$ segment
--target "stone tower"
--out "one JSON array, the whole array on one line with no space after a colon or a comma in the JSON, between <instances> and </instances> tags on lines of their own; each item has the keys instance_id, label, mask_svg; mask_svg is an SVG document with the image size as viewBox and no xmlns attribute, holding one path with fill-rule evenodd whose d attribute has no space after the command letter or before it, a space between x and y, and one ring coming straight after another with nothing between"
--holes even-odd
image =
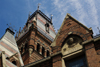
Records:
<instances>
[{"instance_id":1,"label":"stone tower","mask_svg":"<svg viewBox=\"0 0 100 67\"><path fill-rule=\"evenodd\" d=\"M15 37L16 39L17 44L19 48L23 61L25 65L30 63L33 62L34 62L47 57L50 56L51 52L52 53L50 45L54 39L56 34L54 28L53 29L52 19L48 18L44 13L39 10L37 10L30 16L29 16L27 21L26 24L22 30L20 29L22 28L20 28L18 33L17 33Z\"/></svg>"}]
</instances>

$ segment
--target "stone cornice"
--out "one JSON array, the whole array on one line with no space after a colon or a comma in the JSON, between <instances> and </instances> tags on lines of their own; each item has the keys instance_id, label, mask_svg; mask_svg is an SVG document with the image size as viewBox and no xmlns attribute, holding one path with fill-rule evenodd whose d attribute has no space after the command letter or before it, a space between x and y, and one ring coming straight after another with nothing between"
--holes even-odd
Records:
<instances>
[{"instance_id":1,"label":"stone cornice","mask_svg":"<svg viewBox=\"0 0 100 67\"><path fill-rule=\"evenodd\" d=\"M94 39L93 38L89 40L82 42L82 45L84 45L91 42L95 42L99 40L100 40L100 37Z\"/></svg>"}]
</instances>

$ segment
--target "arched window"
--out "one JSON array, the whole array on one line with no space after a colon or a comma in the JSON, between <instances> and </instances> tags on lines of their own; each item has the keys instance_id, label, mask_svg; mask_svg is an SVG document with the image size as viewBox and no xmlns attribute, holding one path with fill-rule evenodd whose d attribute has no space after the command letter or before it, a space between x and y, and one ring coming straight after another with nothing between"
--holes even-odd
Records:
<instances>
[{"instance_id":1,"label":"arched window","mask_svg":"<svg viewBox=\"0 0 100 67\"><path fill-rule=\"evenodd\" d=\"M38 42L37 44L37 49L38 53L40 49L40 44Z\"/></svg>"},{"instance_id":2,"label":"arched window","mask_svg":"<svg viewBox=\"0 0 100 67\"><path fill-rule=\"evenodd\" d=\"M50 53L47 49L47 57L50 56Z\"/></svg>"},{"instance_id":3,"label":"arched window","mask_svg":"<svg viewBox=\"0 0 100 67\"><path fill-rule=\"evenodd\" d=\"M43 46L42 48L42 53L43 57L45 53L45 48Z\"/></svg>"},{"instance_id":4,"label":"arched window","mask_svg":"<svg viewBox=\"0 0 100 67\"><path fill-rule=\"evenodd\" d=\"M25 46L25 51L26 51L28 47L28 43L26 43Z\"/></svg>"},{"instance_id":5,"label":"arched window","mask_svg":"<svg viewBox=\"0 0 100 67\"><path fill-rule=\"evenodd\" d=\"M46 23L45 26L46 32L50 33L49 32L49 23Z\"/></svg>"},{"instance_id":6,"label":"arched window","mask_svg":"<svg viewBox=\"0 0 100 67\"><path fill-rule=\"evenodd\" d=\"M12 63L16 65L16 61L12 61Z\"/></svg>"}]
</instances>

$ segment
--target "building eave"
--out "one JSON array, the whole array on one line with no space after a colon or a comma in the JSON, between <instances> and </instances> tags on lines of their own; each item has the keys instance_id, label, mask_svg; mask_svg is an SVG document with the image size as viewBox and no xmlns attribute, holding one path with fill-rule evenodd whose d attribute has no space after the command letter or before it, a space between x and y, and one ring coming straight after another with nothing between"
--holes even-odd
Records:
<instances>
[{"instance_id":1,"label":"building eave","mask_svg":"<svg viewBox=\"0 0 100 67\"><path fill-rule=\"evenodd\" d=\"M28 18L31 19L35 16L37 15L35 14L39 14L38 13L50 23L52 24L51 19L46 16L42 11L38 10L37 10Z\"/></svg>"}]
</instances>

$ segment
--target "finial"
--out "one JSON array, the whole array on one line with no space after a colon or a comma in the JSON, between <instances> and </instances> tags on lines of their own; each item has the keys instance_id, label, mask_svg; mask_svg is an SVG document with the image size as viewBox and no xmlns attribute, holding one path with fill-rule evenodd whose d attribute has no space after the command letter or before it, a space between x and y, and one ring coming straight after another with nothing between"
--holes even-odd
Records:
<instances>
[{"instance_id":1,"label":"finial","mask_svg":"<svg viewBox=\"0 0 100 67\"><path fill-rule=\"evenodd\" d=\"M51 13L51 21L53 16Z\"/></svg>"},{"instance_id":2,"label":"finial","mask_svg":"<svg viewBox=\"0 0 100 67\"><path fill-rule=\"evenodd\" d=\"M32 12L29 12L29 18L31 13Z\"/></svg>"},{"instance_id":3,"label":"finial","mask_svg":"<svg viewBox=\"0 0 100 67\"><path fill-rule=\"evenodd\" d=\"M21 26L19 29L19 33L21 33Z\"/></svg>"},{"instance_id":4,"label":"finial","mask_svg":"<svg viewBox=\"0 0 100 67\"><path fill-rule=\"evenodd\" d=\"M38 9L36 10L39 10L39 6L42 4L38 3Z\"/></svg>"}]
</instances>

